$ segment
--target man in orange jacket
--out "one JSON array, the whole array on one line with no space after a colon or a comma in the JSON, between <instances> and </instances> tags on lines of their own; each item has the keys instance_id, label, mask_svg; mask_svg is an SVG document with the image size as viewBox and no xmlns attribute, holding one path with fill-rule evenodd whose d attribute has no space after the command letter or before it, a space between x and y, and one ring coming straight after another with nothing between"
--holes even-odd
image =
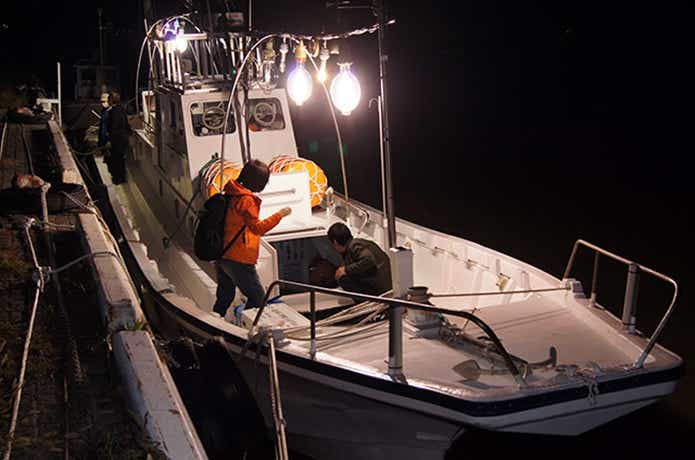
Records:
<instances>
[{"instance_id":1,"label":"man in orange jacket","mask_svg":"<svg viewBox=\"0 0 695 460\"><path fill-rule=\"evenodd\" d=\"M225 230L224 243L225 247L233 241L231 245L216 264L217 274L217 297L213 311L224 317L228 308L234 299L237 286L247 298L246 307L260 307L264 299L265 293L258 276L255 265L258 259L260 237L277 225L281 219L292 212L288 206L263 220L258 219L262 199L253 194L264 190L269 178L269 170L266 164L258 160L251 160L245 164L238 178L227 183L224 188L224 192L231 197L225 220ZM242 308L234 313L239 323Z\"/></svg>"}]
</instances>

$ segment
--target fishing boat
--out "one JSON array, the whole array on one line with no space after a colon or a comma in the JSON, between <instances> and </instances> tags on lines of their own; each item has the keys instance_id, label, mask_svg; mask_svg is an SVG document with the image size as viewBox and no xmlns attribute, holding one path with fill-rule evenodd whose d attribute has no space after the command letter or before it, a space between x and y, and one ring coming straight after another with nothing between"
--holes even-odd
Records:
<instances>
[{"instance_id":1,"label":"fishing boat","mask_svg":"<svg viewBox=\"0 0 695 460\"><path fill-rule=\"evenodd\" d=\"M143 294L150 322L165 336L219 341L228 349L270 428L279 422L271 396L279 394L290 448L316 458L441 458L454 441L468 429L575 436L669 396L675 389L684 367L680 357L656 343L675 306L678 285L670 277L583 240L576 241L562 278L479 244L393 216L385 93L376 98L380 111L382 160L376 157L373 168L383 167L385 210L376 209L332 190L318 165L298 155L288 94L300 99L311 92L297 83L289 67L313 66L321 72L327 43L360 34L377 34L380 41L388 22L381 16L374 26L337 35L311 36L203 30L186 15L162 19L150 27L141 50L142 62L149 63L149 85L138 89L138 113L127 183L113 185L102 162L97 162L128 264ZM244 310L241 324L212 313L216 287L214 265L195 258L193 247L197 211L251 157L269 163L273 172L262 197L261 217L289 205L293 214L262 238L257 270L270 300L265 307ZM337 221L347 224L355 237L373 240L390 254L394 289L377 297L349 292L317 283L310 273L316 259L341 263L325 237L328 227ZM622 317L617 317L597 301L595 282L588 295L573 274L576 257L594 255L594 281L599 273L599 260L610 259L625 264L627 276ZM673 295L656 330L648 336L636 328L636 305L638 281L648 275L673 285ZM271 381L258 378L259 368L276 365L280 392L274 394ZM327 86L319 85L313 97L326 97L327 116L337 119ZM348 112L355 97L334 95L333 102L342 113ZM272 340L276 359L265 354Z\"/></svg>"}]
</instances>

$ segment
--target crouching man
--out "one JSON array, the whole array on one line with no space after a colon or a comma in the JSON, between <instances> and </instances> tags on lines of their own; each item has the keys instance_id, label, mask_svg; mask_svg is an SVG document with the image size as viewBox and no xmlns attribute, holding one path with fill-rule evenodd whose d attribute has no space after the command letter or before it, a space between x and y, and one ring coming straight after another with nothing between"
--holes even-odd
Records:
<instances>
[{"instance_id":1,"label":"crouching man","mask_svg":"<svg viewBox=\"0 0 695 460\"><path fill-rule=\"evenodd\" d=\"M335 272L335 279L343 290L372 295L379 295L393 288L392 283L389 257L378 245L369 240L353 237L348 227L342 223L335 223L329 228L327 236L333 248L343 256L344 264L337 268Z\"/></svg>"}]
</instances>

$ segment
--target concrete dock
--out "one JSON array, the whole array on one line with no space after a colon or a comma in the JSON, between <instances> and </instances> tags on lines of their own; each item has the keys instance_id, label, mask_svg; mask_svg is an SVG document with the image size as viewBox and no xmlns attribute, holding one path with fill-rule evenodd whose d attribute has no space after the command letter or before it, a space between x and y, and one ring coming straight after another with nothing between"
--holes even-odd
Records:
<instances>
[{"instance_id":1,"label":"concrete dock","mask_svg":"<svg viewBox=\"0 0 695 460\"><path fill-rule=\"evenodd\" d=\"M64 458L93 456L106 459L108 453L133 450L133 458L207 459L206 454L167 367L160 358L140 305L139 295L126 269L117 244L92 201L77 164L63 133L55 121L39 124L0 123L0 186L2 197L0 224L0 295L4 300L0 305L0 448L5 458ZM34 174L50 184L42 210L40 190L20 190L11 185L14 174ZM32 309L35 287L39 285L36 308ZM13 405L17 402L18 417L10 417ZM24 349L27 359L24 367L21 358ZM17 418L16 426L11 427L8 420ZM26 345L30 330L32 340Z\"/></svg>"}]
</instances>

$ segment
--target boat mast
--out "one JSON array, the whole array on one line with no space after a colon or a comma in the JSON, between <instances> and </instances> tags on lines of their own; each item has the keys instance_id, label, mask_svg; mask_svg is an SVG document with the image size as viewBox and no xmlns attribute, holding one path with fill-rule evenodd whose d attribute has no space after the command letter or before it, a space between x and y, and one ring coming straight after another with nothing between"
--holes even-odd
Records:
<instances>
[{"instance_id":1,"label":"boat mast","mask_svg":"<svg viewBox=\"0 0 695 460\"><path fill-rule=\"evenodd\" d=\"M104 62L103 39L103 35L102 12L102 8L97 8L98 15L98 19L99 41L99 66L103 68Z\"/></svg>"},{"instance_id":2,"label":"boat mast","mask_svg":"<svg viewBox=\"0 0 695 460\"><path fill-rule=\"evenodd\" d=\"M384 0L373 0L373 11L377 18L379 26L378 31L379 78L380 82L380 103L381 105L379 113L380 117L380 139L384 156L383 175L385 186L385 200L384 207L386 212L388 241L389 247L392 248L397 246L397 238L395 226L395 216L390 149L390 142L386 79L387 74L386 63L388 59L388 55L384 53L385 25Z\"/></svg>"}]
</instances>

